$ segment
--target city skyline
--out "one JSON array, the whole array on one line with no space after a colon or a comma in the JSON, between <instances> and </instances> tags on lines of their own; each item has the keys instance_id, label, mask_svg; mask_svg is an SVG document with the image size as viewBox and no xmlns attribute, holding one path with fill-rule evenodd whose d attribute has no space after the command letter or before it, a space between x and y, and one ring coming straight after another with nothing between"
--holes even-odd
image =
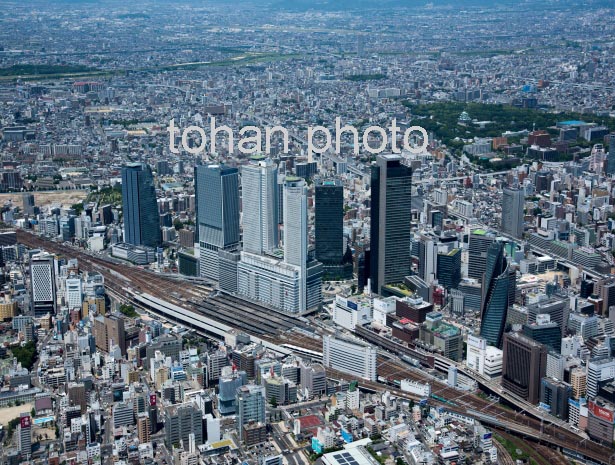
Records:
<instances>
[{"instance_id":1,"label":"city skyline","mask_svg":"<svg viewBox=\"0 0 615 465\"><path fill-rule=\"evenodd\" d=\"M518 2L384 0L227 1L72 1L7 3L0 10L0 405L1 463L192 465L311 465L594 464L611 463L615 449L615 53L614 4L604 0L579 3L555 0Z\"/></svg>"}]
</instances>

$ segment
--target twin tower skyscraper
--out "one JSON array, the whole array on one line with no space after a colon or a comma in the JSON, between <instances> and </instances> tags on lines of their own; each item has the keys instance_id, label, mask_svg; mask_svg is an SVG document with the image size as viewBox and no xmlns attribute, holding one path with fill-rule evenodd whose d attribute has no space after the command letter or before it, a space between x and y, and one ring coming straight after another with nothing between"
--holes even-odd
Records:
<instances>
[{"instance_id":1,"label":"twin tower skyscraper","mask_svg":"<svg viewBox=\"0 0 615 465\"><path fill-rule=\"evenodd\" d=\"M319 305L321 299L320 280L322 272L320 264L308 257L308 228L307 185L302 178L287 176L281 185L278 180L278 167L271 159L255 156L241 170L241 209L240 197L239 169L220 165L203 165L195 167L195 181L201 276L219 281L221 289L240 294L288 313L302 313ZM243 243L240 249L240 209L242 213ZM281 224L283 224L283 254L279 249Z\"/></svg>"}]
</instances>

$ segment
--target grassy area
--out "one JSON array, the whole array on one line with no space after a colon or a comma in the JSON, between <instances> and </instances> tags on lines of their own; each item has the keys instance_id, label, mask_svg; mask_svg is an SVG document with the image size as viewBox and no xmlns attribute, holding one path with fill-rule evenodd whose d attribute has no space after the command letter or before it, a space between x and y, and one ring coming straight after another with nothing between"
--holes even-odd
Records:
<instances>
[{"instance_id":1,"label":"grassy area","mask_svg":"<svg viewBox=\"0 0 615 465\"><path fill-rule=\"evenodd\" d=\"M509 440L504 438L498 434L494 434L494 439L498 441L510 454L514 461L519 460L528 461L530 465L539 465L536 461L530 457L530 454L518 448L516 444Z\"/></svg>"},{"instance_id":2,"label":"grassy area","mask_svg":"<svg viewBox=\"0 0 615 465\"><path fill-rule=\"evenodd\" d=\"M571 120L582 120L608 126L611 130L615 130L615 118L600 116L579 114L570 112L552 113L536 109L527 109L514 107L509 105L476 103L448 102L415 105L406 101L404 104L413 115L420 118L418 123L428 131L433 131L437 137L449 145L455 145L454 138L497 137L507 130L513 131L530 130L535 126L536 129L546 129L555 125L558 121ZM458 124L458 118L463 111L468 112L470 118L480 121L491 121L483 128L477 127L471 124L464 126Z\"/></svg>"},{"instance_id":3,"label":"grassy area","mask_svg":"<svg viewBox=\"0 0 615 465\"><path fill-rule=\"evenodd\" d=\"M104 78L124 74L125 70L116 70L114 71L94 71L78 73L45 74L19 75L20 76L12 75L0 76L0 81L7 81L19 79L23 81L36 81L48 79L82 79L91 77Z\"/></svg>"},{"instance_id":4,"label":"grassy area","mask_svg":"<svg viewBox=\"0 0 615 465\"><path fill-rule=\"evenodd\" d=\"M403 104L407 107L415 122L433 134L456 153L460 153L464 145L463 139L498 137L507 131L517 131L537 129L548 130L552 136L552 140L556 140L558 132L554 127L557 122L568 120L581 120L607 126L611 131L615 130L615 118L569 112L554 113L545 110L520 108L509 105L476 103L452 102L443 102L427 104L413 104L405 100ZM502 170L509 169L524 162L524 155L508 157L501 153L502 160L492 164L487 158L468 155L471 160L485 169L495 169ZM471 123L464 125L459 124L458 119L463 111L467 112L471 119L479 121L490 121L482 128ZM579 139L570 145L582 148L591 147L592 143ZM571 159L572 154L561 154L557 161L566 161ZM508 143L518 143L520 138L510 137Z\"/></svg>"},{"instance_id":5,"label":"grassy area","mask_svg":"<svg viewBox=\"0 0 615 465\"><path fill-rule=\"evenodd\" d=\"M91 72L97 70L81 65L45 65L23 64L19 64L4 68L0 68L0 76L49 75L67 74Z\"/></svg>"},{"instance_id":6,"label":"grassy area","mask_svg":"<svg viewBox=\"0 0 615 465\"><path fill-rule=\"evenodd\" d=\"M90 193L87 198L86 202L92 202L98 200L99 204L104 205L110 204L113 205L118 205L122 203L122 194L121 185L117 185L112 187L107 187L99 190L95 190Z\"/></svg>"}]
</instances>

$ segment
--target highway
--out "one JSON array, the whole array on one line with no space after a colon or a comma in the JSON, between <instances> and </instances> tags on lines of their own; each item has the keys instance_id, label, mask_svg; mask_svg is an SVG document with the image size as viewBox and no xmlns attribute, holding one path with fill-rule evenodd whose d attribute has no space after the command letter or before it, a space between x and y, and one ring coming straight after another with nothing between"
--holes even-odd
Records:
<instances>
[{"instance_id":1,"label":"highway","mask_svg":"<svg viewBox=\"0 0 615 465\"><path fill-rule=\"evenodd\" d=\"M409 366L400 361L379 355L377 361L377 370L378 376L397 381L408 379L431 384L431 393L449 401L445 402L431 398L430 403L440 406L450 411L474 418L494 428L502 429L554 446L568 448L575 444L575 451L599 462L608 463L614 450L591 441L585 440L575 433L561 427L561 421L554 417L547 417L552 423L542 421L522 411L515 411L471 393L458 390L436 380L424 371ZM379 392L386 390L401 398L417 401L421 400L420 396L405 392L388 384L360 379L360 388ZM322 350L321 342L310 337L294 337L294 344L312 350ZM327 367L328 378L350 380L355 377ZM536 415L542 413L533 408L529 413Z\"/></svg>"}]
</instances>

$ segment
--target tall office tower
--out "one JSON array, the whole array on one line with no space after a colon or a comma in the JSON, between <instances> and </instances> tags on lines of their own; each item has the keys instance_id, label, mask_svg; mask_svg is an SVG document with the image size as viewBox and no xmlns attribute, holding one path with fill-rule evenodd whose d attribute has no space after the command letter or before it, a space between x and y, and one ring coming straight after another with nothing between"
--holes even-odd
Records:
<instances>
[{"instance_id":1,"label":"tall office tower","mask_svg":"<svg viewBox=\"0 0 615 465\"><path fill-rule=\"evenodd\" d=\"M461 249L457 248L454 248L447 252L438 253L437 258L437 273L438 283L448 289L456 289L461 281Z\"/></svg>"},{"instance_id":2,"label":"tall office tower","mask_svg":"<svg viewBox=\"0 0 615 465\"><path fill-rule=\"evenodd\" d=\"M112 346L112 344L116 345L120 348L122 355L126 355L126 335L124 322L123 318L116 315L110 315L108 316L99 316L94 319L93 324L93 335L95 340L96 346L101 350L108 353Z\"/></svg>"},{"instance_id":3,"label":"tall office tower","mask_svg":"<svg viewBox=\"0 0 615 465\"><path fill-rule=\"evenodd\" d=\"M122 188L124 232L124 241L129 244L156 247L161 244L161 232L159 222L159 217L153 176L149 166L142 163L127 164L122 170Z\"/></svg>"},{"instance_id":4,"label":"tall office tower","mask_svg":"<svg viewBox=\"0 0 615 465\"><path fill-rule=\"evenodd\" d=\"M283 186L285 181L286 175L282 173L278 169L277 179L277 183L276 187L277 191L276 193L277 195L278 209L277 207L278 215L278 225L283 225L284 221L283 212L284 214L283 203L284 190Z\"/></svg>"},{"instance_id":5,"label":"tall office tower","mask_svg":"<svg viewBox=\"0 0 615 465\"><path fill-rule=\"evenodd\" d=\"M370 275L372 292L379 293L384 285L402 282L405 276L410 275L411 249L411 238L410 234L411 216L411 195L412 173L411 169L401 163L401 157L397 155L379 155L371 173L371 271Z\"/></svg>"},{"instance_id":6,"label":"tall office tower","mask_svg":"<svg viewBox=\"0 0 615 465\"><path fill-rule=\"evenodd\" d=\"M502 218L501 223L502 231L516 238L520 238L523 236L524 228L524 191L517 188L504 187L502 201Z\"/></svg>"},{"instance_id":7,"label":"tall office tower","mask_svg":"<svg viewBox=\"0 0 615 465\"><path fill-rule=\"evenodd\" d=\"M184 450L188 450L190 442L190 435L194 433L194 441L196 446L203 444L203 432L202 411L193 403L184 403L182 404L176 404L168 406L165 410L165 439L166 447L170 449L175 445L180 445L180 440Z\"/></svg>"},{"instance_id":8,"label":"tall office tower","mask_svg":"<svg viewBox=\"0 0 615 465\"><path fill-rule=\"evenodd\" d=\"M480 280L482 280L486 266L488 249L495 240L495 234L482 229L476 229L471 232L469 240L469 254L468 277Z\"/></svg>"},{"instance_id":9,"label":"tall office tower","mask_svg":"<svg viewBox=\"0 0 615 465\"><path fill-rule=\"evenodd\" d=\"M242 215L243 237L243 251L258 254L271 251L278 246L278 225L277 168L273 161L260 156L253 156L249 165L242 167Z\"/></svg>"},{"instance_id":10,"label":"tall office tower","mask_svg":"<svg viewBox=\"0 0 615 465\"><path fill-rule=\"evenodd\" d=\"M538 321L532 324L524 324L522 327L523 334L528 337L546 346L548 350L556 351L558 354L561 350L561 331L557 323L551 322L548 315L541 315Z\"/></svg>"},{"instance_id":11,"label":"tall office tower","mask_svg":"<svg viewBox=\"0 0 615 465\"><path fill-rule=\"evenodd\" d=\"M35 317L39 317L48 314L54 315L56 310L56 292L55 271L54 256L46 254L39 254L31 257L30 268L31 290L31 307Z\"/></svg>"},{"instance_id":12,"label":"tall office tower","mask_svg":"<svg viewBox=\"0 0 615 465\"><path fill-rule=\"evenodd\" d=\"M306 309L306 294L308 239L307 222L308 218L307 205L307 188L304 180L296 177L286 177L284 185L284 217L285 221L284 228L284 262L288 264L296 266L300 271L299 280L299 311L303 313Z\"/></svg>"},{"instance_id":13,"label":"tall office tower","mask_svg":"<svg viewBox=\"0 0 615 465\"><path fill-rule=\"evenodd\" d=\"M284 188L284 216L285 220L284 231L284 260L286 263L298 266L304 266L307 262L307 253L308 249L307 236L307 189L305 181L301 178L295 177L286 177Z\"/></svg>"},{"instance_id":14,"label":"tall office tower","mask_svg":"<svg viewBox=\"0 0 615 465\"><path fill-rule=\"evenodd\" d=\"M509 268L509 264L504 255L504 245L500 242L494 242L488 250L486 265L482 287L481 326L480 334L490 345L501 347L508 309L511 303L510 299L512 294L514 300L514 275Z\"/></svg>"},{"instance_id":15,"label":"tall office tower","mask_svg":"<svg viewBox=\"0 0 615 465\"><path fill-rule=\"evenodd\" d=\"M241 437L243 437L242 427L250 422L259 423L265 423L266 419L265 412L266 408L265 387L260 385L246 385L237 389L236 396L237 422L237 428Z\"/></svg>"},{"instance_id":16,"label":"tall office tower","mask_svg":"<svg viewBox=\"0 0 615 465\"><path fill-rule=\"evenodd\" d=\"M239 208L239 174L237 168L229 168L222 165L201 165L195 167L194 174L195 184L197 217L199 233L198 233L200 249L200 276L215 280L219 280L219 251L232 249L237 247L240 241Z\"/></svg>"},{"instance_id":17,"label":"tall office tower","mask_svg":"<svg viewBox=\"0 0 615 465\"><path fill-rule=\"evenodd\" d=\"M137 415L137 429L139 442L143 444L149 442L150 442L150 431L151 431L149 414L146 412L142 412Z\"/></svg>"},{"instance_id":18,"label":"tall office tower","mask_svg":"<svg viewBox=\"0 0 615 465\"><path fill-rule=\"evenodd\" d=\"M612 144L609 149L609 152L606 159L606 172L604 172L608 175L612 175L615 174L615 138L611 144Z\"/></svg>"},{"instance_id":19,"label":"tall office tower","mask_svg":"<svg viewBox=\"0 0 615 465\"><path fill-rule=\"evenodd\" d=\"M23 457L29 457L32 451L32 431L31 418L29 413L20 413L20 421L18 425L17 437L18 443L18 449Z\"/></svg>"},{"instance_id":20,"label":"tall office tower","mask_svg":"<svg viewBox=\"0 0 615 465\"><path fill-rule=\"evenodd\" d=\"M71 277L66 279L66 305L69 310L78 309L82 309L82 295L83 297L82 282L79 277Z\"/></svg>"},{"instance_id":21,"label":"tall office tower","mask_svg":"<svg viewBox=\"0 0 615 465\"><path fill-rule=\"evenodd\" d=\"M517 332L505 333L503 348L502 387L507 390L533 404L538 404L540 397L540 391L541 381L546 372L547 348L543 345Z\"/></svg>"},{"instance_id":22,"label":"tall office tower","mask_svg":"<svg viewBox=\"0 0 615 465\"><path fill-rule=\"evenodd\" d=\"M344 196L342 183L338 180L326 180L328 181L317 182L315 188L315 258L323 264L324 279L337 280L352 279L352 256L347 256L344 249L343 217L344 213Z\"/></svg>"},{"instance_id":23,"label":"tall office tower","mask_svg":"<svg viewBox=\"0 0 615 465\"><path fill-rule=\"evenodd\" d=\"M35 213L35 201L34 194L30 193L23 193L22 195L23 207L24 213L28 215L34 215Z\"/></svg>"},{"instance_id":24,"label":"tall office tower","mask_svg":"<svg viewBox=\"0 0 615 465\"><path fill-rule=\"evenodd\" d=\"M418 234L418 246L419 250L418 254L419 260L418 274L427 284L431 284L437 277L438 253L438 249L436 239L433 235Z\"/></svg>"},{"instance_id":25,"label":"tall office tower","mask_svg":"<svg viewBox=\"0 0 615 465\"><path fill-rule=\"evenodd\" d=\"M245 371L232 372L228 372L229 368L225 368L218 382L219 389L218 400L218 410L222 416L235 415L237 410L236 399L237 390L242 386L247 384L247 375Z\"/></svg>"},{"instance_id":26,"label":"tall office tower","mask_svg":"<svg viewBox=\"0 0 615 465\"><path fill-rule=\"evenodd\" d=\"M561 336L564 337L567 332L568 323L570 311L570 299L565 296L554 295L552 297L540 300L537 302L527 305L528 324L536 322L537 315L544 314L548 314L550 317L550 321L557 323L561 331Z\"/></svg>"}]
</instances>

